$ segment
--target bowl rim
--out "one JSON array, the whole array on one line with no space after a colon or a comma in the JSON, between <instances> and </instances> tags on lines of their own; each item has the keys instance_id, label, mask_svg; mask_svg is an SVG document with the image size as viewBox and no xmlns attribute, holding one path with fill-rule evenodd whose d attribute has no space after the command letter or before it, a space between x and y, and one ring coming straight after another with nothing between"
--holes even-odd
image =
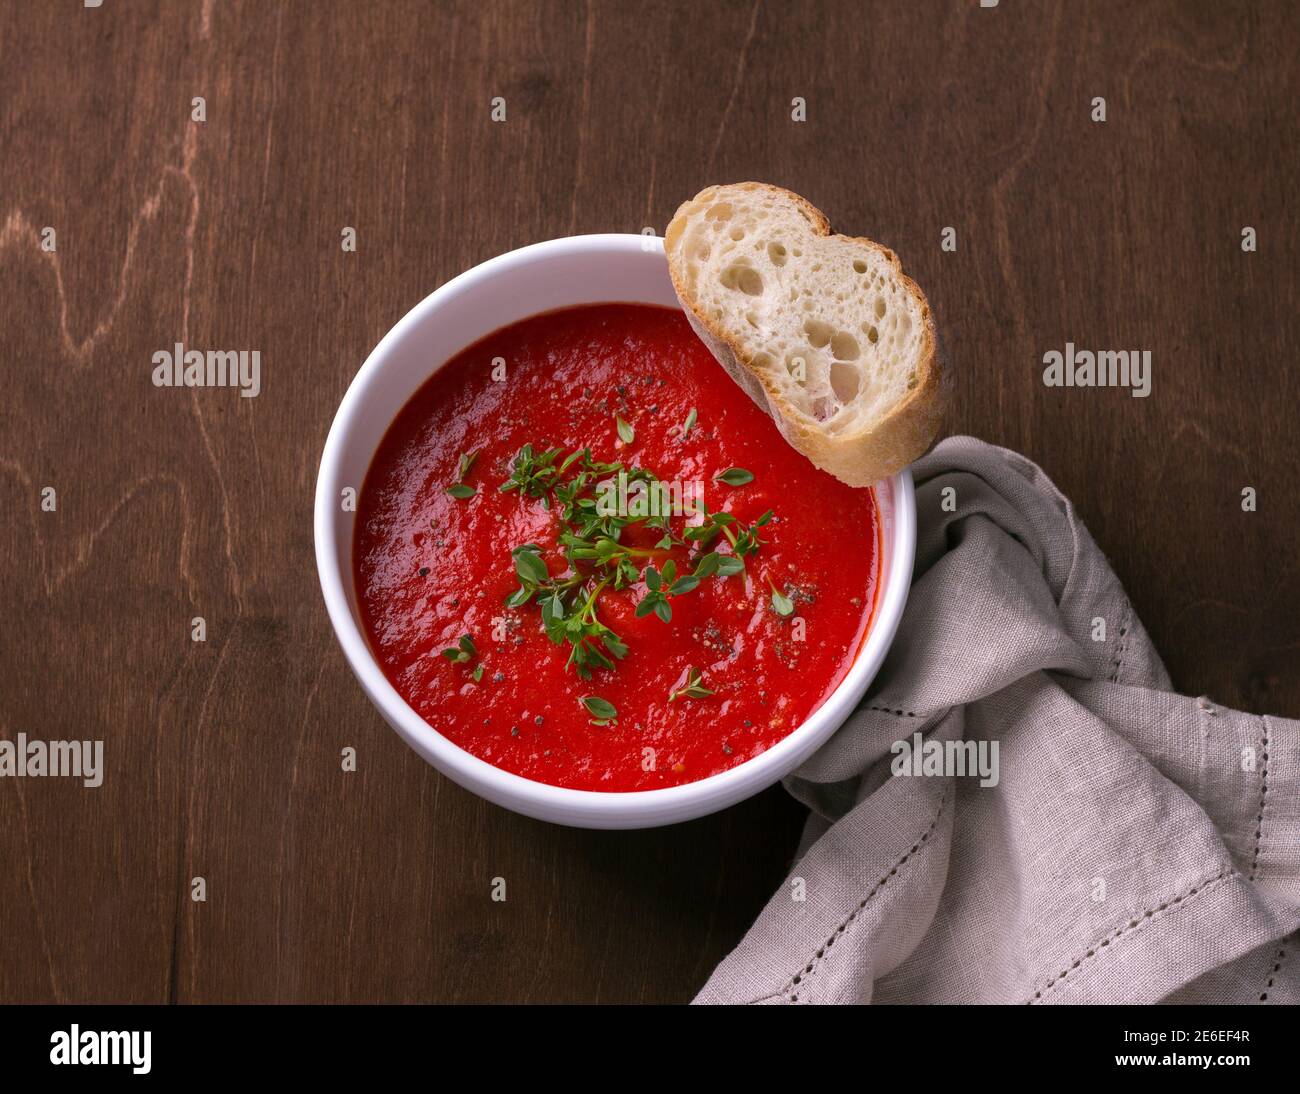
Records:
<instances>
[{"instance_id":1,"label":"bowl rim","mask_svg":"<svg viewBox=\"0 0 1300 1094\"><path fill-rule=\"evenodd\" d=\"M849 671L823 703L795 729L764 752L725 771L676 786L636 791L601 791L561 787L517 775L477 757L437 732L411 707L386 677L350 607L346 584L352 576L337 563L337 536L347 536L346 557L352 557L355 514L345 514L337 500L342 484L341 465L371 387L379 381L393 350L457 295L519 266L575 254L635 252L664 255L662 239L641 234L606 233L567 237L531 244L486 260L444 283L406 312L371 351L349 385L330 426L319 464L313 510L314 545L318 574L329 620L350 668L379 712L414 751L458 784L495 803L530 816L572 824L607 827L648 827L704 816L757 793L779 780L825 742L859 704L891 645L905 607L915 557L916 519L914 484L909 468L891 477L893 536L880 529L879 558L889 551L890 567L884 582L877 582L874 609ZM469 336L466 346L493 332Z\"/></svg>"}]
</instances>

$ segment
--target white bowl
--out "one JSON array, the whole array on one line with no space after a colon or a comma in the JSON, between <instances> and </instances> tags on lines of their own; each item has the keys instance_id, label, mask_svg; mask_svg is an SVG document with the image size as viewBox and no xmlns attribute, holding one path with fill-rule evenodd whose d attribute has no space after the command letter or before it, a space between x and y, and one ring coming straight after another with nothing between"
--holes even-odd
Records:
<instances>
[{"instance_id":1,"label":"white bowl","mask_svg":"<svg viewBox=\"0 0 1300 1094\"><path fill-rule=\"evenodd\" d=\"M564 824L595 828L640 828L680 822L722 809L769 787L798 766L832 735L862 698L894 637L907 597L915 551L915 496L909 470L873 486L883 528L876 612L870 630L849 673L825 703L792 733L762 754L726 772L672 788L622 793L566 789L523 778L476 758L432 729L389 683L369 647L359 615L352 575L354 513L341 502L347 487L359 492L376 448L396 415L431 373L464 348L500 328L531 315L563 307L600 302L639 302L679 308L668 274L661 239L646 235L605 234L564 238L521 248L476 266L436 290L404 316L371 353L350 386L335 417L324 448L317 483L314 524L317 565L328 614L349 663L371 701L406 743L453 781L491 801L528 816Z\"/></svg>"}]
</instances>

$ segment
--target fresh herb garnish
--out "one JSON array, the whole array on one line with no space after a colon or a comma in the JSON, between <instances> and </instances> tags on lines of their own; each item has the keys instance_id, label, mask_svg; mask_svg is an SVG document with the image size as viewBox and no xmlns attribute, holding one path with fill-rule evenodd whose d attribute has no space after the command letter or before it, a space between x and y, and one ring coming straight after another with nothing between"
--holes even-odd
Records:
<instances>
[{"instance_id":1,"label":"fresh herb garnish","mask_svg":"<svg viewBox=\"0 0 1300 1094\"><path fill-rule=\"evenodd\" d=\"M736 554L742 558L754 553L761 547L764 541L758 538L756 530L768 524L773 516L772 510L767 510L747 528L740 527L733 544Z\"/></svg>"},{"instance_id":2,"label":"fresh herb garnish","mask_svg":"<svg viewBox=\"0 0 1300 1094\"><path fill-rule=\"evenodd\" d=\"M469 634L465 634L460 638L458 646L442 650L442 655L455 663L463 663L467 662L477 655L477 650Z\"/></svg>"},{"instance_id":3,"label":"fresh herb garnish","mask_svg":"<svg viewBox=\"0 0 1300 1094\"><path fill-rule=\"evenodd\" d=\"M680 698L691 698L698 699L707 698L715 693L711 690L702 686L702 674L694 667L688 665L686 685L669 693L669 702L675 701Z\"/></svg>"},{"instance_id":4,"label":"fresh herb garnish","mask_svg":"<svg viewBox=\"0 0 1300 1094\"><path fill-rule=\"evenodd\" d=\"M599 598L644 582L645 592L635 607L635 616L654 615L667 624L672 618L671 598L691 593L708 577L724 578L744 572L744 558L763 545L756 532L772 518L770 510L748 527L728 513L704 514L703 523L684 527L681 539L673 534L668 514L638 514L635 507L615 512L607 503L613 478L660 487L658 476L643 468L595 460L589 448L580 448L563 457L561 448L537 450L525 444L513 459L510 477L499 486L502 491L517 491L555 512L561 525L557 540L568 568L553 576L536 543L518 545L510 551L519 586L505 601L507 607L517 609L536 601L545 633L554 644L570 646L568 664L587 680L597 668L610 669L629 652L626 643L598 617ZM664 533L651 549L623 542L624 530L631 525ZM730 554L710 549L709 544L723 535L731 546ZM685 552L687 558L669 557L673 551Z\"/></svg>"},{"instance_id":5,"label":"fresh herb garnish","mask_svg":"<svg viewBox=\"0 0 1300 1094\"><path fill-rule=\"evenodd\" d=\"M477 450L461 454L459 458L456 478L456 482L447 488L446 492L453 497L462 500L475 496L476 491L464 482L475 462L478 456Z\"/></svg>"},{"instance_id":6,"label":"fresh herb garnish","mask_svg":"<svg viewBox=\"0 0 1300 1094\"><path fill-rule=\"evenodd\" d=\"M540 549L537 545L529 543L513 549L512 554L516 572L522 584L540 585L548 580L549 572L545 563L540 556Z\"/></svg>"},{"instance_id":7,"label":"fresh herb garnish","mask_svg":"<svg viewBox=\"0 0 1300 1094\"><path fill-rule=\"evenodd\" d=\"M478 457L478 449L470 452L464 453L459 457L457 473L457 482L464 482Z\"/></svg>"},{"instance_id":8,"label":"fresh herb garnish","mask_svg":"<svg viewBox=\"0 0 1300 1094\"><path fill-rule=\"evenodd\" d=\"M621 441L625 444L632 444L635 434L633 427L625 420L621 416L615 415L617 433Z\"/></svg>"},{"instance_id":9,"label":"fresh herb garnish","mask_svg":"<svg viewBox=\"0 0 1300 1094\"><path fill-rule=\"evenodd\" d=\"M503 493L517 489L524 494L542 501L544 508L550 508L549 492L551 485L559 473L553 463L563 450L556 448L535 453L531 444L525 444L518 452L513 463L511 476L498 487Z\"/></svg>"},{"instance_id":10,"label":"fresh herb garnish","mask_svg":"<svg viewBox=\"0 0 1300 1094\"><path fill-rule=\"evenodd\" d=\"M769 581L772 590L771 597L771 603L774 611L779 615L783 617L787 617L794 613L794 605L791 599L786 595L781 592Z\"/></svg>"},{"instance_id":11,"label":"fresh herb garnish","mask_svg":"<svg viewBox=\"0 0 1300 1094\"><path fill-rule=\"evenodd\" d=\"M616 724L617 718L617 710L613 704L598 696L592 695L583 697L581 701L589 713L593 715L593 724L600 726Z\"/></svg>"},{"instance_id":12,"label":"fresh herb garnish","mask_svg":"<svg viewBox=\"0 0 1300 1094\"><path fill-rule=\"evenodd\" d=\"M727 513L709 513L706 508L703 511L704 519L700 524L688 526L683 533L684 539L697 542L703 545L711 542L729 525L736 523L736 518Z\"/></svg>"},{"instance_id":13,"label":"fresh herb garnish","mask_svg":"<svg viewBox=\"0 0 1300 1094\"><path fill-rule=\"evenodd\" d=\"M443 649L440 654L454 664L466 664L479 657L479 653L470 635L466 633L459 640L457 646ZM471 673L472 678L476 683L481 681L484 671L484 666L480 660L474 667Z\"/></svg>"},{"instance_id":14,"label":"fresh herb garnish","mask_svg":"<svg viewBox=\"0 0 1300 1094\"><path fill-rule=\"evenodd\" d=\"M557 645L567 642L571 647L568 661L584 679L590 678L592 668L612 669L614 665L607 653L620 660L627 655L628 648L614 632L600 621L596 613L596 600L607 581L600 581L584 598L579 590L567 604L561 590L555 591L541 601L543 627L548 637Z\"/></svg>"},{"instance_id":15,"label":"fresh herb garnish","mask_svg":"<svg viewBox=\"0 0 1300 1094\"><path fill-rule=\"evenodd\" d=\"M720 534L724 535L732 547L739 565L730 564L723 576L743 570L743 558L757 551L763 542L758 538L756 530L768 524L773 516L772 510L768 510L747 527L729 513L710 513L705 509L703 523L686 527L683 534L686 539L705 545L711 542Z\"/></svg>"},{"instance_id":16,"label":"fresh herb garnish","mask_svg":"<svg viewBox=\"0 0 1300 1094\"><path fill-rule=\"evenodd\" d=\"M611 579L608 575L588 590L584 588L587 578L577 573L567 577L551 578L536 544L526 544L511 551L520 586L505 602L507 607L519 608L536 598L540 606L544 632L557 645L568 643L571 647L568 664L574 666L582 678L590 678L592 667L613 668L613 663L606 653L620 660L627 654L627 647L612 630L601 623L596 614L596 599Z\"/></svg>"},{"instance_id":17,"label":"fresh herb garnish","mask_svg":"<svg viewBox=\"0 0 1300 1094\"><path fill-rule=\"evenodd\" d=\"M747 470L739 467L732 467L714 477L716 480L731 486L739 486L747 484L753 481L754 475Z\"/></svg>"},{"instance_id":18,"label":"fresh herb garnish","mask_svg":"<svg viewBox=\"0 0 1300 1094\"><path fill-rule=\"evenodd\" d=\"M697 413L696 408L692 407L688 414L682 429L682 438L685 439L689 434L697 422Z\"/></svg>"},{"instance_id":19,"label":"fresh herb garnish","mask_svg":"<svg viewBox=\"0 0 1300 1094\"><path fill-rule=\"evenodd\" d=\"M665 565L662 575L654 566L648 566L643 576L647 590L646 594L638 604L635 610L636 617L643 617L653 612L662 621L666 623L672 619L672 608L668 601L668 587L675 577L676 563L670 559Z\"/></svg>"},{"instance_id":20,"label":"fresh herb garnish","mask_svg":"<svg viewBox=\"0 0 1300 1094\"><path fill-rule=\"evenodd\" d=\"M742 559L733 555L725 555L714 551L701 557L694 572L695 576L702 579L712 576L727 577L744 571L744 563Z\"/></svg>"},{"instance_id":21,"label":"fresh herb garnish","mask_svg":"<svg viewBox=\"0 0 1300 1094\"><path fill-rule=\"evenodd\" d=\"M467 663L479 655L470 635L466 634L460 638L457 646L443 649L440 654L453 663L460 664Z\"/></svg>"}]
</instances>

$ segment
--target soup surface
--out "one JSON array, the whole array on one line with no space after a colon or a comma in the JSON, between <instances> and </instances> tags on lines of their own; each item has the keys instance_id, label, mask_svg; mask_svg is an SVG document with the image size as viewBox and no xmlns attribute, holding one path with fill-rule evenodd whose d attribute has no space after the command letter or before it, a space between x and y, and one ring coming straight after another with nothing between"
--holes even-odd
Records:
<instances>
[{"instance_id":1,"label":"soup surface","mask_svg":"<svg viewBox=\"0 0 1300 1094\"><path fill-rule=\"evenodd\" d=\"M813 467L782 440L773 422L733 383L677 310L619 303L581 307L535 316L491 334L437 370L397 416L376 453L359 498L354 554L356 587L369 640L390 682L431 727L475 756L517 775L558 786L605 791L648 790L694 781L742 764L784 738L825 700L847 673L869 625L877 582L878 517L871 490L854 490Z\"/></svg>"}]
</instances>

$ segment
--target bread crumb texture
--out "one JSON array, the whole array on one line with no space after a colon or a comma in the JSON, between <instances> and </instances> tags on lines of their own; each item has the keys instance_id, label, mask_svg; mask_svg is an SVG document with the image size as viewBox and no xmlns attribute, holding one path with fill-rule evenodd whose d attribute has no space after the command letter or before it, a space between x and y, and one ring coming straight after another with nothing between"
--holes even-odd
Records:
<instances>
[{"instance_id":1,"label":"bread crumb texture","mask_svg":"<svg viewBox=\"0 0 1300 1094\"><path fill-rule=\"evenodd\" d=\"M899 281L892 253L866 241L816 233L816 214L789 200L784 191L758 188L745 192L743 202L732 200L718 188L710 188L682 208L674 221L681 238L668 241L684 262L685 285L702 314L719 325L749 367L766 373L796 408L833 434L877 417L917 385L917 376L908 363L919 359L924 328L920 304Z\"/></svg>"},{"instance_id":2,"label":"bread crumb texture","mask_svg":"<svg viewBox=\"0 0 1300 1094\"><path fill-rule=\"evenodd\" d=\"M708 188L680 207L664 237L675 286L694 323L726 346L719 359L734 373L734 363L744 366L761 384L773 413L784 416L783 431L797 447L817 434L813 450L831 452L826 446L847 445L873 432L915 400L926 426L907 430L913 451L902 464L921 455L937 431L938 387L933 324L923 293L903 272L894 252L870 240L830 234L827 218L797 194L758 182ZM753 396L760 397L750 377L737 377Z\"/></svg>"}]
</instances>

